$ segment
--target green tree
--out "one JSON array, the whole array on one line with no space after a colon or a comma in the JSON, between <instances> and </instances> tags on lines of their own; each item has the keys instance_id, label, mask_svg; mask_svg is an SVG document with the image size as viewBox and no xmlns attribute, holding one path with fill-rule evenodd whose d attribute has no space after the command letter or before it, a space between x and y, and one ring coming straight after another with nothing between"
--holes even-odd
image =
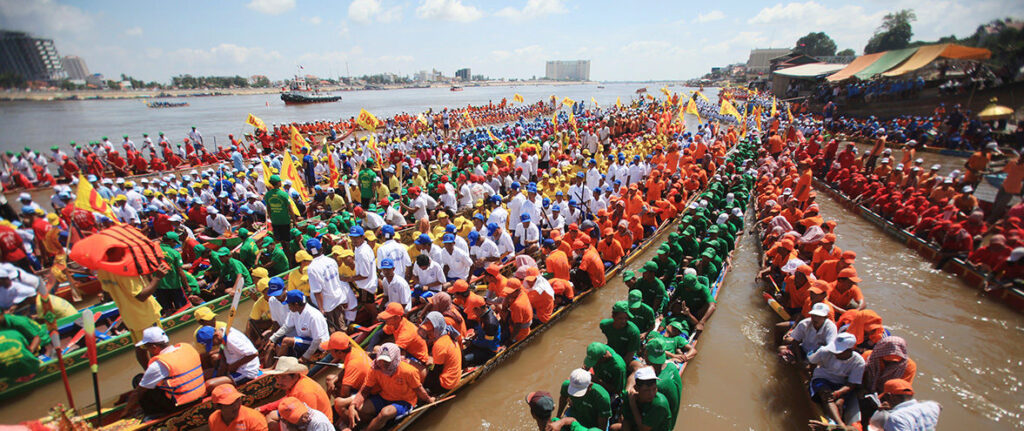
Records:
<instances>
[{"instance_id":1,"label":"green tree","mask_svg":"<svg viewBox=\"0 0 1024 431\"><path fill-rule=\"evenodd\" d=\"M793 51L797 53L818 57L823 56L831 56L835 55L837 47L833 39L823 32L811 32L797 40Z\"/></svg>"},{"instance_id":2,"label":"green tree","mask_svg":"<svg viewBox=\"0 0 1024 431\"><path fill-rule=\"evenodd\" d=\"M911 22L916 20L916 15L912 9L905 9L885 15L881 24L870 39L864 49L864 53L868 54L907 47L913 34L911 24Z\"/></svg>"},{"instance_id":3,"label":"green tree","mask_svg":"<svg viewBox=\"0 0 1024 431\"><path fill-rule=\"evenodd\" d=\"M4 73L0 73L0 88L8 89L13 88L22 89L27 88L27 82L22 75L11 72Z\"/></svg>"},{"instance_id":4,"label":"green tree","mask_svg":"<svg viewBox=\"0 0 1024 431\"><path fill-rule=\"evenodd\" d=\"M849 48L836 52L836 56L854 56L856 55L854 50Z\"/></svg>"}]
</instances>

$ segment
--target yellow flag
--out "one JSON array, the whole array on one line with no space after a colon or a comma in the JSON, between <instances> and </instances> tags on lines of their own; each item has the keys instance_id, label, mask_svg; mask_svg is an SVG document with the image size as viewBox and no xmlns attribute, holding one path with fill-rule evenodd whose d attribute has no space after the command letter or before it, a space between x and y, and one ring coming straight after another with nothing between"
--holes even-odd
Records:
<instances>
[{"instance_id":1,"label":"yellow flag","mask_svg":"<svg viewBox=\"0 0 1024 431\"><path fill-rule=\"evenodd\" d=\"M754 117L754 122L755 126L759 133L761 132L761 120L762 110L760 106L756 106L753 113Z\"/></svg>"},{"instance_id":2,"label":"yellow flag","mask_svg":"<svg viewBox=\"0 0 1024 431\"><path fill-rule=\"evenodd\" d=\"M594 98L595 97L591 97L591 100L593 104L594 104L597 109L600 109L600 105L598 104Z\"/></svg>"},{"instance_id":3,"label":"yellow flag","mask_svg":"<svg viewBox=\"0 0 1024 431\"><path fill-rule=\"evenodd\" d=\"M79 175L79 181L76 191L75 209L76 208L103 214L112 220L119 220L114 214L110 205L80 173Z\"/></svg>"},{"instance_id":4,"label":"yellow flag","mask_svg":"<svg viewBox=\"0 0 1024 431\"><path fill-rule=\"evenodd\" d=\"M622 109L621 98L622 97L617 97L616 103L616 107L620 110Z\"/></svg>"},{"instance_id":5,"label":"yellow flag","mask_svg":"<svg viewBox=\"0 0 1024 431\"><path fill-rule=\"evenodd\" d=\"M246 123L252 126L265 132L267 129L265 123L261 119L250 113L249 113L247 118Z\"/></svg>"},{"instance_id":6,"label":"yellow flag","mask_svg":"<svg viewBox=\"0 0 1024 431\"><path fill-rule=\"evenodd\" d=\"M660 90L662 93L666 95L666 97L671 97L671 94L667 88L668 87L663 86Z\"/></svg>"},{"instance_id":7,"label":"yellow flag","mask_svg":"<svg viewBox=\"0 0 1024 431\"><path fill-rule=\"evenodd\" d=\"M691 98L688 102L685 109L685 113L691 114L697 117L698 122L702 121L698 110L697 109L695 101Z\"/></svg>"},{"instance_id":8,"label":"yellow flag","mask_svg":"<svg viewBox=\"0 0 1024 431\"><path fill-rule=\"evenodd\" d=\"M773 97L771 109L770 114L771 117L775 117L777 114L776 102L776 98Z\"/></svg>"},{"instance_id":9,"label":"yellow flag","mask_svg":"<svg viewBox=\"0 0 1024 431\"><path fill-rule=\"evenodd\" d=\"M742 121L742 116L732 104L727 100L723 99L721 105L720 114L726 115L730 115L734 117L739 121Z\"/></svg>"},{"instance_id":10,"label":"yellow flag","mask_svg":"<svg viewBox=\"0 0 1024 431\"><path fill-rule=\"evenodd\" d=\"M500 140L494 136L492 132L489 130L487 130L487 133L489 137L492 141L500 142Z\"/></svg>"},{"instance_id":11,"label":"yellow flag","mask_svg":"<svg viewBox=\"0 0 1024 431\"><path fill-rule=\"evenodd\" d=\"M376 117L364 109L361 110L357 118L357 124L363 128L368 131L376 131L377 126L379 122Z\"/></svg>"},{"instance_id":12,"label":"yellow flag","mask_svg":"<svg viewBox=\"0 0 1024 431\"><path fill-rule=\"evenodd\" d=\"M709 99L699 91L694 92L706 102L710 103Z\"/></svg>"},{"instance_id":13,"label":"yellow flag","mask_svg":"<svg viewBox=\"0 0 1024 431\"><path fill-rule=\"evenodd\" d=\"M300 153L302 148L306 145L306 141L302 136L298 129L291 125L290 135L291 151L295 153Z\"/></svg>"},{"instance_id":14,"label":"yellow flag","mask_svg":"<svg viewBox=\"0 0 1024 431\"><path fill-rule=\"evenodd\" d=\"M266 164L262 157L259 158L263 171L263 178L266 184L269 186L270 182L270 178L272 174L269 167Z\"/></svg>"},{"instance_id":15,"label":"yellow flag","mask_svg":"<svg viewBox=\"0 0 1024 431\"><path fill-rule=\"evenodd\" d=\"M571 107L572 106L575 104L575 101L567 97L565 97L562 101L562 103L563 105Z\"/></svg>"},{"instance_id":16,"label":"yellow flag","mask_svg":"<svg viewBox=\"0 0 1024 431\"><path fill-rule=\"evenodd\" d=\"M475 123L474 122L470 116L468 112L468 110L464 110L463 113L464 118L467 120L470 126L471 127L475 127Z\"/></svg>"},{"instance_id":17,"label":"yellow flag","mask_svg":"<svg viewBox=\"0 0 1024 431\"><path fill-rule=\"evenodd\" d=\"M790 107L788 104L786 108L787 110L787 114L790 125L791 124L794 122L794 119L790 109Z\"/></svg>"},{"instance_id":18,"label":"yellow flag","mask_svg":"<svg viewBox=\"0 0 1024 431\"><path fill-rule=\"evenodd\" d=\"M513 101L520 103L524 103L524 97L517 93L513 95Z\"/></svg>"},{"instance_id":19,"label":"yellow flag","mask_svg":"<svg viewBox=\"0 0 1024 431\"><path fill-rule=\"evenodd\" d=\"M417 120L421 123L425 125L429 125L428 124L427 118L424 116L425 115L421 113L417 115Z\"/></svg>"},{"instance_id":20,"label":"yellow flag","mask_svg":"<svg viewBox=\"0 0 1024 431\"><path fill-rule=\"evenodd\" d=\"M557 129L558 123L558 115L557 111L553 113L552 122L554 127Z\"/></svg>"},{"instance_id":21,"label":"yellow flag","mask_svg":"<svg viewBox=\"0 0 1024 431\"><path fill-rule=\"evenodd\" d=\"M376 139L374 135L370 135L368 139L368 144L373 151L375 160L377 165L382 169L383 169L382 163L383 161L380 153L378 148Z\"/></svg>"},{"instance_id":22,"label":"yellow flag","mask_svg":"<svg viewBox=\"0 0 1024 431\"><path fill-rule=\"evenodd\" d=\"M309 193L305 186L304 182L300 173L294 162L293 163L291 152L286 150L282 162L281 172L280 175L283 180L291 181L293 189L297 191L304 202L309 200Z\"/></svg>"},{"instance_id":23,"label":"yellow flag","mask_svg":"<svg viewBox=\"0 0 1024 431\"><path fill-rule=\"evenodd\" d=\"M570 111L569 118L569 122L572 127L573 127L574 132L578 133L576 120L575 119L573 112Z\"/></svg>"}]
</instances>

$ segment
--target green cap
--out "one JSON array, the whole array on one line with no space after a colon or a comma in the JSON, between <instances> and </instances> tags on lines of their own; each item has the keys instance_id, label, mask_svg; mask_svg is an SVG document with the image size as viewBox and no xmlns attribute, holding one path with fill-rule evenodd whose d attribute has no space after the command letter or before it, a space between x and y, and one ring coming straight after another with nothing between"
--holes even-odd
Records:
<instances>
[{"instance_id":1,"label":"green cap","mask_svg":"<svg viewBox=\"0 0 1024 431\"><path fill-rule=\"evenodd\" d=\"M640 272L657 271L658 269L658 263L652 260L645 263L641 269L638 271Z\"/></svg>"},{"instance_id":2,"label":"green cap","mask_svg":"<svg viewBox=\"0 0 1024 431\"><path fill-rule=\"evenodd\" d=\"M365 162L365 164L372 166L374 165L375 161L373 158L370 158L368 157Z\"/></svg>"},{"instance_id":3,"label":"green cap","mask_svg":"<svg viewBox=\"0 0 1024 431\"><path fill-rule=\"evenodd\" d=\"M126 134L125 135L124 133L123 138L127 138L130 136Z\"/></svg>"},{"instance_id":4,"label":"green cap","mask_svg":"<svg viewBox=\"0 0 1024 431\"><path fill-rule=\"evenodd\" d=\"M53 151L58 151L59 149L59 147L55 145L53 146L52 146L49 148Z\"/></svg>"},{"instance_id":5,"label":"green cap","mask_svg":"<svg viewBox=\"0 0 1024 431\"><path fill-rule=\"evenodd\" d=\"M104 140L108 140L108 137L106 136L102 136L102 138L100 139Z\"/></svg>"},{"instance_id":6,"label":"green cap","mask_svg":"<svg viewBox=\"0 0 1024 431\"><path fill-rule=\"evenodd\" d=\"M671 321L667 326L667 327L676 329L681 335L685 332L681 323L677 321Z\"/></svg>"},{"instance_id":7,"label":"green cap","mask_svg":"<svg viewBox=\"0 0 1024 431\"><path fill-rule=\"evenodd\" d=\"M623 282L627 282L634 279L636 276L635 272L631 270L628 270L623 272Z\"/></svg>"},{"instance_id":8,"label":"green cap","mask_svg":"<svg viewBox=\"0 0 1024 431\"><path fill-rule=\"evenodd\" d=\"M303 233L297 228L292 228L290 232L291 235L297 237L301 235Z\"/></svg>"},{"instance_id":9,"label":"green cap","mask_svg":"<svg viewBox=\"0 0 1024 431\"><path fill-rule=\"evenodd\" d=\"M269 181L272 184L280 184L281 182L281 178L279 175L275 174L270 176Z\"/></svg>"},{"instance_id":10,"label":"green cap","mask_svg":"<svg viewBox=\"0 0 1024 431\"><path fill-rule=\"evenodd\" d=\"M586 348L586 355L583 362L584 367L590 368L596 365L609 349L608 346L599 342L593 342Z\"/></svg>"},{"instance_id":11,"label":"green cap","mask_svg":"<svg viewBox=\"0 0 1024 431\"><path fill-rule=\"evenodd\" d=\"M197 254L201 254L205 252L206 251L206 247L202 244L198 244L193 247L193 251Z\"/></svg>"},{"instance_id":12,"label":"green cap","mask_svg":"<svg viewBox=\"0 0 1024 431\"><path fill-rule=\"evenodd\" d=\"M247 239L250 235L250 234L249 230L243 227L238 230L238 234L240 238L245 239Z\"/></svg>"},{"instance_id":13,"label":"green cap","mask_svg":"<svg viewBox=\"0 0 1024 431\"><path fill-rule=\"evenodd\" d=\"M165 239L176 243L180 241L180 238L178 233L174 232L166 232L164 236Z\"/></svg>"},{"instance_id":14,"label":"green cap","mask_svg":"<svg viewBox=\"0 0 1024 431\"><path fill-rule=\"evenodd\" d=\"M274 244L274 240L273 238L268 236L269 237L264 237L262 241L262 246L265 247L269 246Z\"/></svg>"},{"instance_id":15,"label":"green cap","mask_svg":"<svg viewBox=\"0 0 1024 431\"><path fill-rule=\"evenodd\" d=\"M628 309L629 309L627 301L618 301L613 304L612 311L613 313L620 312L624 313L628 313Z\"/></svg>"},{"instance_id":16,"label":"green cap","mask_svg":"<svg viewBox=\"0 0 1024 431\"><path fill-rule=\"evenodd\" d=\"M660 365L666 363L666 357L664 345L662 339L659 338L655 338L648 341L646 345L646 360L648 364Z\"/></svg>"},{"instance_id":17,"label":"green cap","mask_svg":"<svg viewBox=\"0 0 1024 431\"><path fill-rule=\"evenodd\" d=\"M629 291L628 296L628 302L631 308L639 307L642 303L642 294L640 290L633 289Z\"/></svg>"},{"instance_id":18,"label":"green cap","mask_svg":"<svg viewBox=\"0 0 1024 431\"><path fill-rule=\"evenodd\" d=\"M230 255L231 252L229 248L225 247L222 247L217 250L217 251L222 254L226 255Z\"/></svg>"}]
</instances>

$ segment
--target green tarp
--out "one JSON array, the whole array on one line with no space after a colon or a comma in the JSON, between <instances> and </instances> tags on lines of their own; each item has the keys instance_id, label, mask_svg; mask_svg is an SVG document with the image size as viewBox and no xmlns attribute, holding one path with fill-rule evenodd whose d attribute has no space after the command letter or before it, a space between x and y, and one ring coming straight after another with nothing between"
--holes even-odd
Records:
<instances>
[{"instance_id":1,"label":"green tarp","mask_svg":"<svg viewBox=\"0 0 1024 431\"><path fill-rule=\"evenodd\" d=\"M877 60L854 75L857 79L865 80L870 79L876 75L887 71L898 65L916 52L918 47L888 51Z\"/></svg>"}]
</instances>

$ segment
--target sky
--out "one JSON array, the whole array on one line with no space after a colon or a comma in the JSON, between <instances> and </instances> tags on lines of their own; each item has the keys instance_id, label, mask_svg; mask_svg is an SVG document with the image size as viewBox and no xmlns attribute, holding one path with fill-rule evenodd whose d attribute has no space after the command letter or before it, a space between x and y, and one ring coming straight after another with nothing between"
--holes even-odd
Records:
<instances>
[{"instance_id":1,"label":"sky","mask_svg":"<svg viewBox=\"0 0 1024 431\"><path fill-rule=\"evenodd\" d=\"M881 0L849 1L812 0L804 2L726 1L704 2L685 1L527 0L207 0L141 1L87 0L0 0L0 28L53 39L60 54L84 57L91 72L115 78L123 73L147 81L169 82L174 75L266 75L273 80L288 78L299 71L327 78L389 72L408 76L418 71L436 69L449 76L462 67L492 78L542 78L547 60L591 59L591 79L603 81L650 80L679 80L702 76L715 66L746 61L751 48L792 47L797 39L809 32L824 31L836 41L838 49L851 48L859 53L886 13L905 8L915 9L917 21L913 23L914 40L933 40L946 35L968 36L981 24L1000 17L1024 18L1024 2L1017 0Z\"/></svg>"}]
</instances>

